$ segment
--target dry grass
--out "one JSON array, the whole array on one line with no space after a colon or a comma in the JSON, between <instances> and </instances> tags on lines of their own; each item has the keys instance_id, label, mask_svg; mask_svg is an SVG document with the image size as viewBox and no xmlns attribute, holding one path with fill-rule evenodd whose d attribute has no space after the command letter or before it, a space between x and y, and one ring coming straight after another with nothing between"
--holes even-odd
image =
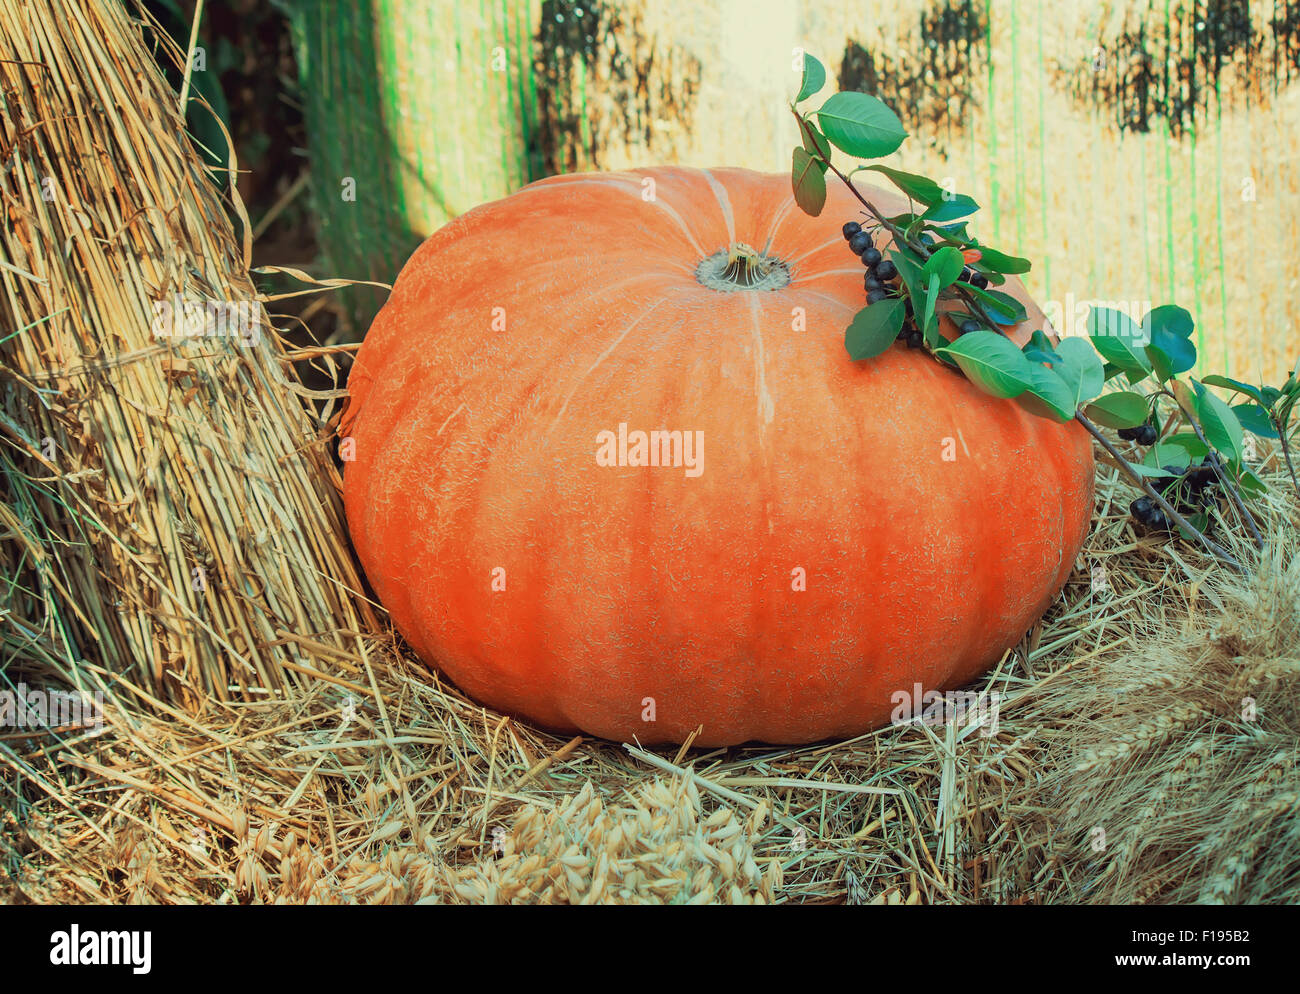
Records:
<instances>
[{"instance_id":1,"label":"dry grass","mask_svg":"<svg viewBox=\"0 0 1300 994\"><path fill-rule=\"evenodd\" d=\"M167 145L178 130L131 28L111 4L88 2L65 38L32 27L39 3L0 2L0 35L25 58L89 75L94 65L134 66L112 77L113 109L99 114L79 87L37 85L46 68L0 63L7 109L1 139L19 167L2 181L12 224L0 273L0 313L22 330L0 342L4 400L0 450L3 680L104 690L106 718L102 733L0 731L0 900L46 902L827 902L932 903L1300 900L1297 674L1300 670L1300 507L1286 491L1277 455L1261 445L1271 547L1244 581L1183 544L1134 538L1126 511L1132 492L1101 467L1094 530L1059 601L983 681L1002 701L996 735L957 725L888 727L846 742L794 748L652 751L599 741L558 739L474 705L411 658L358 597L324 446L330 430L301 403L290 361L272 335L257 349L177 357L146 334L150 294L191 281L249 292L235 236L186 151ZM75 113L85 126L87 184L52 144L71 134L40 125L52 113ZM79 196L88 226L68 228L77 213L35 199L25 184L46 169ZM220 580L196 598L183 578L206 546ZM39 442L47 433L67 457L44 458Z\"/></svg>"},{"instance_id":2,"label":"dry grass","mask_svg":"<svg viewBox=\"0 0 1300 994\"><path fill-rule=\"evenodd\" d=\"M249 278L249 224L238 199L222 203L185 135L178 102L144 46L159 38L128 19L120 3L0 2L0 188L6 220L0 271L0 459L5 491L0 530L5 537L2 645L6 656L38 659L49 674L88 690L133 687L187 707L207 698L236 698L287 686L302 638L353 653L353 632L378 624L365 602L349 593L361 585L345 545L337 475L328 450L335 397L318 416L304 404L294 362L309 359L333 371L330 349L287 353ZM201 337L158 337L154 332L155 305L176 295L195 302L246 303L261 331L222 336L210 317ZM88 659L117 676L102 681Z\"/></svg>"},{"instance_id":3,"label":"dry grass","mask_svg":"<svg viewBox=\"0 0 1300 994\"><path fill-rule=\"evenodd\" d=\"M1280 487L1268 501L1275 525L1270 547L1253 579L1242 579L1181 545L1134 540L1122 507L1129 495L1102 470L1097 526L1060 601L984 684L1003 695L996 736L950 725L886 728L851 741L810 747L649 752L598 741L557 739L480 708L438 682L387 638L368 637L363 658L319 657L313 662L328 678L260 703L212 702L196 716L166 708L111 708L106 732L95 739L0 741L10 808L4 864L15 888L32 901L260 902L553 901L838 901L902 903L1300 901L1300 782L1294 766L1300 740L1300 570L1295 527L1300 515L1271 459L1265 471ZM1106 590L1093 590L1088 566L1104 563ZM1243 717L1243 698L1253 698L1255 714Z\"/></svg>"}]
</instances>

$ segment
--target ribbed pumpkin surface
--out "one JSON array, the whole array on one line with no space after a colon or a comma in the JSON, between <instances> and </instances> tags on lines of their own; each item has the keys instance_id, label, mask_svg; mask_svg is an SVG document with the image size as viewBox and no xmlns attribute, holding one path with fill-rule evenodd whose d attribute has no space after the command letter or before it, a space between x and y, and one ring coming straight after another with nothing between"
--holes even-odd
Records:
<instances>
[{"instance_id":1,"label":"ribbed pumpkin surface","mask_svg":"<svg viewBox=\"0 0 1300 994\"><path fill-rule=\"evenodd\" d=\"M788 177L727 169L664 169L555 177L462 215L432 236L409 260L357 356L343 429L356 454L345 470L346 509L356 549L374 589L415 651L480 701L552 728L645 742L678 741L703 724L699 743L804 742L861 732L888 719L894 692L952 687L979 675L1039 617L1069 574L1090 522L1094 469L1089 438L1077 425L1058 426L981 392L926 356L897 345L877 359L854 364L844 351L843 330L863 303L863 268L846 247L838 227L859 215L856 202L836 187L821 218L809 219L792 203ZM703 442L698 474L687 466L600 465L596 453L623 432L679 431ZM696 279L701 261L740 243L764 251L790 279L781 289L711 290ZM1041 313L1011 281L1030 313L1016 340L1043 326ZM906 207L892 192L869 191L887 213Z\"/></svg>"}]
</instances>

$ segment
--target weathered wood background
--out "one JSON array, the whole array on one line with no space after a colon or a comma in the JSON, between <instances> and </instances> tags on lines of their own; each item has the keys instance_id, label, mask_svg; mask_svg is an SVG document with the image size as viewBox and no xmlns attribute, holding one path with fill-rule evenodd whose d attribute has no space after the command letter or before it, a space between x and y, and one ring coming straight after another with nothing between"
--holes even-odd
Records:
<instances>
[{"instance_id":1,"label":"weathered wood background","mask_svg":"<svg viewBox=\"0 0 1300 994\"><path fill-rule=\"evenodd\" d=\"M796 131L785 105L797 86L794 51L803 48L823 59L837 88L872 91L896 108L912 135L892 164L954 180L985 207L975 229L985 240L1036 260L1027 282L1063 331L1075 329L1090 300L1183 304L1196 314L1204 367L1278 378L1300 355L1292 300L1300 273L1300 2L1130 0L1126 2L901 0L892 4L782 0L498 0L477 5L376 0L367 13L333 0L300 12L295 22L304 45L317 200L339 274L390 281L412 245L451 216L549 173L667 163L787 169ZM345 176L357 179L357 201L339 198Z\"/></svg>"}]
</instances>

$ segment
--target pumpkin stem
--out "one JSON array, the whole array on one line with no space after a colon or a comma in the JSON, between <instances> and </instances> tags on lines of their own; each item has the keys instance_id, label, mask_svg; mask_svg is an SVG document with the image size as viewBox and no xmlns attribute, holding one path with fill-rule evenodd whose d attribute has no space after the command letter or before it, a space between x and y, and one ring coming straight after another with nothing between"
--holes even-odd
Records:
<instances>
[{"instance_id":1,"label":"pumpkin stem","mask_svg":"<svg viewBox=\"0 0 1300 994\"><path fill-rule=\"evenodd\" d=\"M734 243L726 249L721 250L701 260L696 269L696 279L702 285L721 292L735 292L745 290L778 290L790 283L789 266L781 260L766 255L743 243Z\"/></svg>"}]
</instances>

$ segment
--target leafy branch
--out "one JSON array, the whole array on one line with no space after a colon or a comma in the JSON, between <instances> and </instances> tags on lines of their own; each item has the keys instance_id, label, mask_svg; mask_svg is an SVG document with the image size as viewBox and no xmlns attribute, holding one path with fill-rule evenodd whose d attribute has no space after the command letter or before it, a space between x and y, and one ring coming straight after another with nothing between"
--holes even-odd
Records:
<instances>
[{"instance_id":1,"label":"leafy branch","mask_svg":"<svg viewBox=\"0 0 1300 994\"><path fill-rule=\"evenodd\" d=\"M1267 491L1264 482L1247 467L1245 433L1278 440L1293 486L1300 488L1290 449L1291 418L1300 400L1300 361L1282 387L1256 386L1222 376L1186 377L1197 361L1191 314L1174 304L1154 308L1138 322L1121 311L1093 306L1087 336L1056 340L1040 327L1020 348L1001 330L1021 325L1029 316L1019 300L994 288L1031 270L1030 262L981 244L966 228L979 204L929 178L877 164L858 166L847 174L833 163L834 149L865 161L895 153L907 136L896 114L878 98L860 92L835 92L816 110L802 112L798 105L822 90L827 76L821 63L806 54L800 91L790 106L802 143L792 151L792 188L797 203L809 216L820 216L827 200L826 174L841 181L870 217L866 228L854 220L843 227L850 248L863 259L867 302L845 330L845 346L853 361L871 360L901 339L957 370L988 395L1014 400L1031 413L1062 423L1076 421L1097 440L1113 462L1143 494L1129 509L1151 533L1179 531L1221 560L1244 572L1243 564L1207 535L1213 525L1208 511L1225 495L1260 549L1264 539L1246 501ZM854 174L876 171L907 196L909 210L888 216L853 183ZM1149 450L1139 463L1126 458L1101 429L1107 428ZM1208 388L1223 387L1249 399L1232 407ZM1133 387L1148 383L1151 392L1107 388L1120 375ZM940 334L941 314L957 329L955 339ZM875 232L891 236L883 248L875 245ZM958 305L940 312L941 300ZM1162 412L1163 401L1173 401L1167 416Z\"/></svg>"}]
</instances>

